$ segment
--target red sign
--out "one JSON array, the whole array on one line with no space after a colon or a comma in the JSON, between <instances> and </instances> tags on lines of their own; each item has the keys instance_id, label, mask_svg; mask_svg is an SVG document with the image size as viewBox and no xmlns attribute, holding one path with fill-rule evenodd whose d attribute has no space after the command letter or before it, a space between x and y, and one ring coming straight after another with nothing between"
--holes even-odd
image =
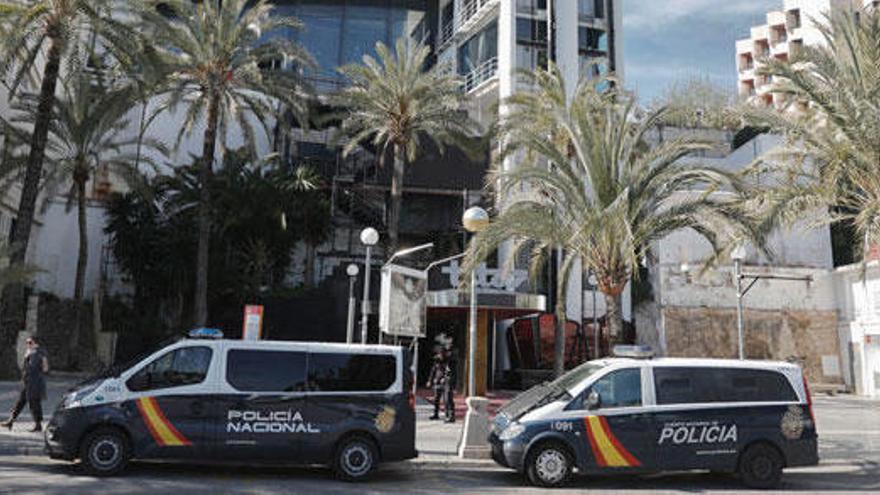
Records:
<instances>
[{"instance_id":1,"label":"red sign","mask_svg":"<svg viewBox=\"0 0 880 495\"><path fill-rule=\"evenodd\" d=\"M260 340L262 331L263 309L264 309L262 305L246 305L244 312L244 318L242 338L244 340Z\"/></svg>"}]
</instances>

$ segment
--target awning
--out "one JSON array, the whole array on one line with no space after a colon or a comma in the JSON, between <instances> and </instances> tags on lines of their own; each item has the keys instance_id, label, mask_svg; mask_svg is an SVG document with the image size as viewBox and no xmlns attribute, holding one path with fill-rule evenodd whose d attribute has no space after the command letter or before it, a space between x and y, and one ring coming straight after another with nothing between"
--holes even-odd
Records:
<instances>
[{"instance_id":1,"label":"awning","mask_svg":"<svg viewBox=\"0 0 880 495\"><path fill-rule=\"evenodd\" d=\"M482 310L491 310L503 314L506 318L546 311L546 296L536 294L499 291L477 290L477 309ZM426 298L426 303L428 310L449 309L467 310L470 306L469 292L451 289L436 291L428 291Z\"/></svg>"}]
</instances>

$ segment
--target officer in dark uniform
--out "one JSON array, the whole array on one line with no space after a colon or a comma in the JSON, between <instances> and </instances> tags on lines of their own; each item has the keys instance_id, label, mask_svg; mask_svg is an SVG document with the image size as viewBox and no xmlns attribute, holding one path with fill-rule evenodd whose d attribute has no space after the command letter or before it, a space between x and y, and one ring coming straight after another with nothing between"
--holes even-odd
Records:
<instances>
[{"instance_id":1,"label":"officer in dark uniform","mask_svg":"<svg viewBox=\"0 0 880 495\"><path fill-rule=\"evenodd\" d=\"M445 372L444 387L446 423L455 423L455 415L454 392L457 386L458 377L457 360L454 351L450 348L445 349Z\"/></svg>"},{"instance_id":2,"label":"officer in dark uniform","mask_svg":"<svg viewBox=\"0 0 880 495\"><path fill-rule=\"evenodd\" d=\"M46 384L44 375L48 372L49 368L47 356L34 338L30 337L26 340L27 349L22 367L22 378L23 386L18 399L11 412L10 419L0 424L10 430L26 404L28 405L35 423L34 427L28 431L37 432L42 431L42 412L41 401L46 397Z\"/></svg>"},{"instance_id":3,"label":"officer in dark uniform","mask_svg":"<svg viewBox=\"0 0 880 495\"><path fill-rule=\"evenodd\" d=\"M445 353L439 348L434 356L434 363L431 368L427 385L429 388L433 388L434 394L434 410L433 415L429 419L438 421L441 404L444 401L446 388L445 386L446 372Z\"/></svg>"}]
</instances>

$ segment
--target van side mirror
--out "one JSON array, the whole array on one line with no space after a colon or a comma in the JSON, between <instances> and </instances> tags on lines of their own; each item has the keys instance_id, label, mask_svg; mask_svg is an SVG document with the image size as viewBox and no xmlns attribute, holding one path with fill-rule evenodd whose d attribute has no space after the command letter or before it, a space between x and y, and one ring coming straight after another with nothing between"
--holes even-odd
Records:
<instances>
[{"instance_id":1,"label":"van side mirror","mask_svg":"<svg viewBox=\"0 0 880 495\"><path fill-rule=\"evenodd\" d=\"M589 394L586 401L586 405L588 410L597 409L601 407L601 398L600 394L596 391L592 390Z\"/></svg>"}]
</instances>

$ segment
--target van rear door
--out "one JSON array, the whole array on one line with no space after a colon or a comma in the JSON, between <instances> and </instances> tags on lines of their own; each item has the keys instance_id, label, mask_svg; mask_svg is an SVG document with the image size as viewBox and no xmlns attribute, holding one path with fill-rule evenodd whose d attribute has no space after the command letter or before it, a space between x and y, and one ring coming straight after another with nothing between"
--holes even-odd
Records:
<instances>
[{"instance_id":1,"label":"van rear door","mask_svg":"<svg viewBox=\"0 0 880 495\"><path fill-rule=\"evenodd\" d=\"M400 428L394 399L401 394L402 380L398 380L398 364L395 355L388 353L369 353L330 351L311 351L308 361L308 397L306 401L306 415L313 432L303 438L304 457L311 462L326 462L332 455L337 441L348 432L356 431L367 432L382 443L388 435L396 433Z\"/></svg>"}]
</instances>

